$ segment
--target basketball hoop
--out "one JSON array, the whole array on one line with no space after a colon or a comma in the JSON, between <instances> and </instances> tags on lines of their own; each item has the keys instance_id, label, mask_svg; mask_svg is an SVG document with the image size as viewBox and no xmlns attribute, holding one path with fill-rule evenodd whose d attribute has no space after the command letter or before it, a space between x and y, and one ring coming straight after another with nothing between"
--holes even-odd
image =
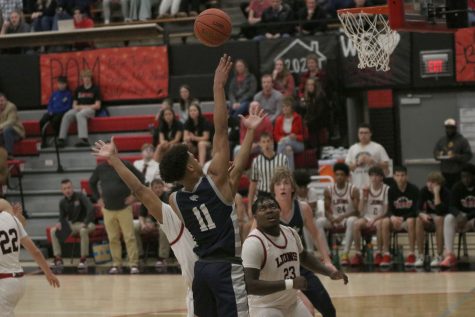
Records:
<instances>
[{"instance_id":1,"label":"basketball hoop","mask_svg":"<svg viewBox=\"0 0 475 317\"><path fill-rule=\"evenodd\" d=\"M388 17L389 11L387 6L356 8L338 10L338 17L342 24L344 32L351 41L357 50L359 62L358 68L362 69L367 68L374 68L378 71L390 71L389 67L390 57L400 40L400 34L396 31L391 29Z\"/></svg>"}]
</instances>

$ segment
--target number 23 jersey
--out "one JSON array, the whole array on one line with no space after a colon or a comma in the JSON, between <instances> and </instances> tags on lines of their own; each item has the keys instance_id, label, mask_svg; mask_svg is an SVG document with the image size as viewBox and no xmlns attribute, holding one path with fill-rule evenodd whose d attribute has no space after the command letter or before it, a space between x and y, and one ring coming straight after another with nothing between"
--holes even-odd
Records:
<instances>
[{"instance_id":1,"label":"number 23 jersey","mask_svg":"<svg viewBox=\"0 0 475 317\"><path fill-rule=\"evenodd\" d=\"M280 235L276 237L266 234L257 229L252 230L243 245L242 259L244 268L252 268L260 270L259 280L274 281L288 279L293 279L300 275L300 261L299 256L303 249L302 243L294 229L280 225ZM273 307L286 309L297 300L297 290L290 289L263 296L249 295L249 300L250 306L259 307Z\"/></svg>"},{"instance_id":2,"label":"number 23 jersey","mask_svg":"<svg viewBox=\"0 0 475 317\"><path fill-rule=\"evenodd\" d=\"M0 274L17 273L23 272L19 261L20 241L22 238L27 236L27 234L20 222L13 216L4 210L3 212L0 212Z\"/></svg>"}]
</instances>

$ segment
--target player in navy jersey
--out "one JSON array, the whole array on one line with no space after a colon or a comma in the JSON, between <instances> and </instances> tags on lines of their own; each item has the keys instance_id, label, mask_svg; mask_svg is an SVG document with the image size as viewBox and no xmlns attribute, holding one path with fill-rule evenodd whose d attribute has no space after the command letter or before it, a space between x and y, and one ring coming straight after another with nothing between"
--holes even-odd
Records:
<instances>
[{"instance_id":1,"label":"player in navy jersey","mask_svg":"<svg viewBox=\"0 0 475 317\"><path fill-rule=\"evenodd\" d=\"M277 168L271 182L271 188L278 203L281 209L280 220L281 224L291 227L298 233L304 243L303 230L304 226L308 230L313 239L314 243L318 248L322 256L324 264L333 272L338 271L331 262L329 255L325 246L325 241L322 240L317 228L314 223L311 208L306 202L299 202L295 196L296 186L291 173L287 168ZM306 278L308 287L302 291L310 301L313 306L325 317L336 316L336 312L329 295L318 277L304 267L300 267L300 275Z\"/></svg>"},{"instance_id":2,"label":"player in navy jersey","mask_svg":"<svg viewBox=\"0 0 475 317\"><path fill-rule=\"evenodd\" d=\"M170 204L175 211L182 217L186 227L194 238L197 244L195 251L199 258L195 265L195 271L193 285L195 315L200 317L217 316L248 316L247 294L245 288L244 273L240 257L241 249L241 243L236 211L234 207L234 199L236 192L236 182L229 176L228 171L230 154L227 130L227 112L224 89L232 64L231 59L224 54L215 72L213 91L214 91L214 122L215 134L213 140L213 151L212 160L206 176L197 160L188 151L186 145L177 145L171 148L163 157L161 164L161 177L166 182L177 182L183 185L183 189L171 195Z\"/></svg>"}]
</instances>

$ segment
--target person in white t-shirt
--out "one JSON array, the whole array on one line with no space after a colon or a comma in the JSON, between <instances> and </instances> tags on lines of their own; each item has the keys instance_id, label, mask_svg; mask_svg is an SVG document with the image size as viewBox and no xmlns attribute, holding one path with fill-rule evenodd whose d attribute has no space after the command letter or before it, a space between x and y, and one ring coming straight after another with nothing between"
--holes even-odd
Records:
<instances>
[{"instance_id":1,"label":"person in white t-shirt","mask_svg":"<svg viewBox=\"0 0 475 317\"><path fill-rule=\"evenodd\" d=\"M29 252L40 267L44 273L47 280L52 287L59 287L60 283L56 276L53 274L41 252L29 237L19 219L13 214L11 206L3 199L1 203L2 207L6 205L9 207L0 212L0 316L5 317L13 317L15 307L25 292L25 286L24 273L19 260L20 244Z\"/></svg>"},{"instance_id":2,"label":"person in white t-shirt","mask_svg":"<svg viewBox=\"0 0 475 317\"><path fill-rule=\"evenodd\" d=\"M352 173L351 178L351 183L361 189L362 188L370 185L370 182L368 172L370 167L377 166L382 168L386 176L388 175L389 162L389 158L387 153L383 146L371 140L372 135L371 128L367 123L359 124L358 133L359 142L351 146L348 152L345 162L350 168Z\"/></svg>"},{"instance_id":3,"label":"person in white t-shirt","mask_svg":"<svg viewBox=\"0 0 475 317\"><path fill-rule=\"evenodd\" d=\"M331 270L312 254L307 252L303 249L302 242L294 229L280 224L280 207L274 197L260 196L252 206L252 211L258 227L252 231L243 244L242 257L245 274L246 285L249 296L250 317L303 317L312 316L298 295L298 291L306 289L307 282L305 277L300 276L300 264L306 267L311 271L325 275L335 280L342 278L347 285L348 277L340 271Z\"/></svg>"}]
</instances>

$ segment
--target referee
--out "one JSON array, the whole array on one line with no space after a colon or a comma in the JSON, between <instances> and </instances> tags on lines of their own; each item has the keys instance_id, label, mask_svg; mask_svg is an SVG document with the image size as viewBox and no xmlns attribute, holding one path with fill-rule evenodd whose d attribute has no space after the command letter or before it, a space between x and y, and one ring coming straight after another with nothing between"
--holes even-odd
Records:
<instances>
[{"instance_id":1,"label":"referee","mask_svg":"<svg viewBox=\"0 0 475 317\"><path fill-rule=\"evenodd\" d=\"M261 134L259 141L259 145L262 153L253 160L251 170L251 179L248 196L249 200L248 208L250 215L252 205L257 196L267 195L271 195L272 189L270 188L271 180L274 174L275 169L283 166L288 167L288 161L286 156L282 154L276 154L274 150L274 141L271 135L265 132Z\"/></svg>"}]
</instances>

